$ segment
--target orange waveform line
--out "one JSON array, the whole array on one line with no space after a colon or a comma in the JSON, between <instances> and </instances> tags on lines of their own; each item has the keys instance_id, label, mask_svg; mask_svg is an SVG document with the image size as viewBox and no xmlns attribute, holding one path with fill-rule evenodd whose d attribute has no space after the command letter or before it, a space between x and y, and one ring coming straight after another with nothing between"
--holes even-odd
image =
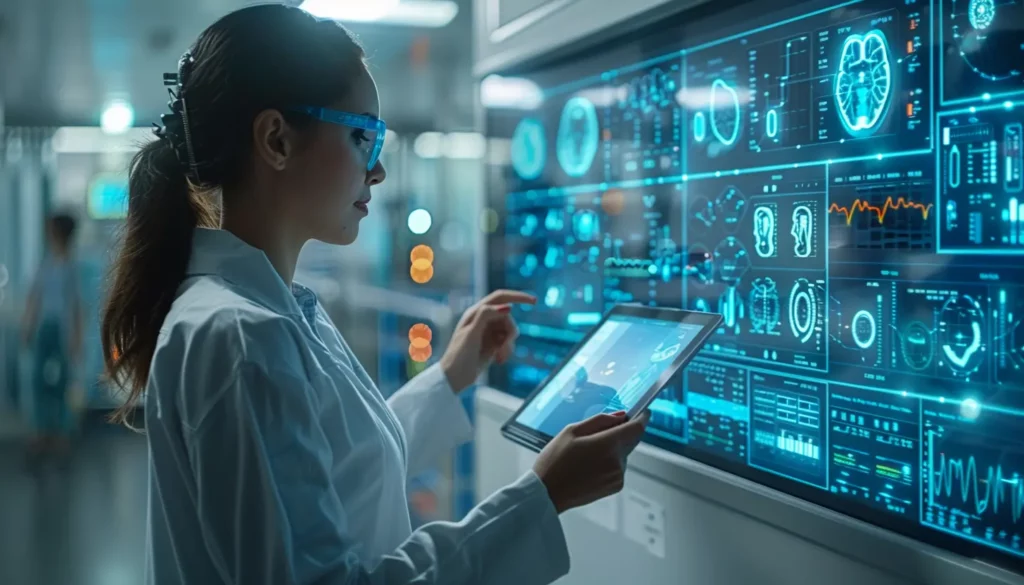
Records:
<instances>
[{"instance_id":1,"label":"orange waveform line","mask_svg":"<svg viewBox=\"0 0 1024 585\"><path fill-rule=\"evenodd\" d=\"M927 220L933 206L932 204L925 204L907 200L903 197L899 197L894 203L892 197L888 197L881 206L875 206L866 201L856 199L849 208L832 203L829 208L829 213L843 213L846 217L846 224L850 226L854 215L858 212L870 211L877 216L879 223L884 223L885 216L890 210L911 209L915 209L921 212L923 219Z\"/></svg>"}]
</instances>

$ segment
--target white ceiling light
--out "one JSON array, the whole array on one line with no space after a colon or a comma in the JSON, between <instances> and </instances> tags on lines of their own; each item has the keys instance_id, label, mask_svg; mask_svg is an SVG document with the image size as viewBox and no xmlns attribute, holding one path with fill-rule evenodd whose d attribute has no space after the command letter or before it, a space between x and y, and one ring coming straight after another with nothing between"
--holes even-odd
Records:
<instances>
[{"instance_id":1,"label":"white ceiling light","mask_svg":"<svg viewBox=\"0 0 1024 585\"><path fill-rule=\"evenodd\" d=\"M108 134L122 134L128 131L134 123L134 111L131 105L127 102L123 100L114 100L107 105L101 116L101 127L103 131Z\"/></svg>"},{"instance_id":2,"label":"white ceiling light","mask_svg":"<svg viewBox=\"0 0 1024 585\"><path fill-rule=\"evenodd\" d=\"M543 101L543 94L541 88L534 82L528 79L513 77L504 77L497 75L490 75L482 80L480 88L481 104L486 108L532 110L538 108Z\"/></svg>"},{"instance_id":3,"label":"white ceiling light","mask_svg":"<svg viewBox=\"0 0 1024 585\"><path fill-rule=\"evenodd\" d=\"M369 22L394 25L437 28L445 26L452 21L458 12L458 5L450 0L304 0L300 8L319 18L351 22Z\"/></svg>"},{"instance_id":4,"label":"white ceiling light","mask_svg":"<svg viewBox=\"0 0 1024 585\"><path fill-rule=\"evenodd\" d=\"M425 159L434 159L442 157L442 144L444 140L444 135L437 132L425 132L418 135L414 141L413 148L415 154L419 157Z\"/></svg>"},{"instance_id":5,"label":"white ceiling light","mask_svg":"<svg viewBox=\"0 0 1024 585\"><path fill-rule=\"evenodd\" d=\"M478 133L473 133L453 132L446 136L442 146L442 152L443 156L453 159L481 159L486 153L487 142L484 136Z\"/></svg>"}]
</instances>

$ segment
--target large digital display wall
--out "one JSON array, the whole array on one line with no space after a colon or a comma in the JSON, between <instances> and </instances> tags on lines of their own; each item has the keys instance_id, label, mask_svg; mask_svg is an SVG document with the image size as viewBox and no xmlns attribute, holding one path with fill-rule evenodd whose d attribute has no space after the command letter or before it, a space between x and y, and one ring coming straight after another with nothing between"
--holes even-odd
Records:
<instances>
[{"instance_id":1,"label":"large digital display wall","mask_svg":"<svg viewBox=\"0 0 1024 585\"><path fill-rule=\"evenodd\" d=\"M514 360L493 373L493 385L523 396L535 387L612 304L626 302L683 307L722 313L725 321L699 359L655 402L648 441L873 523L972 556L991 557L1018 570L1024 565L1024 327L1024 47L1024 0L870 0L805 6L734 6L731 12L690 16L523 74L543 90L543 103L534 110L489 110L488 135L510 143L509 164L492 168L489 194L499 221L489 241L490 285L534 291L539 305L515 309L522 333Z\"/></svg>"}]
</instances>

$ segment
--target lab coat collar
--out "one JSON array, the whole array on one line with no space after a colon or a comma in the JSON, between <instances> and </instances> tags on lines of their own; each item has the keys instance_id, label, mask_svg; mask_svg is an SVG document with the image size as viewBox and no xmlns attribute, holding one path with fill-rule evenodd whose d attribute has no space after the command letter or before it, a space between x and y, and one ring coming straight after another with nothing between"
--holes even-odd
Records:
<instances>
[{"instance_id":1,"label":"lab coat collar","mask_svg":"<svg viewBox=\"0 0 1024 585\"><path fill-rule=\"evenodd\" d=\"M285 314L303 315L295 295L308 299L312 291L294 282L291 291L272 265L264 252L247 244L226 229L196 228L187 273L187 277L217 276L242 288L270 309Z\"/></svg>"}]
</instances>

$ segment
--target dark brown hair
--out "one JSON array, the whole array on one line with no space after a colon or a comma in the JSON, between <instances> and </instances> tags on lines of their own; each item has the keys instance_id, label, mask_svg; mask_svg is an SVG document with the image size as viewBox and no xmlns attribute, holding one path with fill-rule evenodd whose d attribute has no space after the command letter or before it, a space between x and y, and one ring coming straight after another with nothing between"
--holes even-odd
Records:
<instances>
[{"instance_id":1,"label":"dark brown hair","mask_svg":"<svg viewBox=\"0 0 1024 585\"><path fill-rule=\"evenodd\" d=\"M129 207L121 247L112 268L110 291L104 307L101 334L107 380L129 392L126 402L112 418L123 423L134 409L146 385L160 330L187 270L195 227L219 227L220 213L215 198L218 189L238 183L245 173L252 146L252 122L262 110L277 109L294 125L312 124L308 117L289 113L288 108L301 105L327 106L344 96L363 65L364 51L342 25L317 19L298 9L276 3L243 8L220 19L201 34L190 52L192 60L188 75L180 77L179 100L171 106L181 131L164 131L161 138L145 145L133 158L129 172ZM185 115L176 110L183 103Z\"/></svg>"}]
</instances>

